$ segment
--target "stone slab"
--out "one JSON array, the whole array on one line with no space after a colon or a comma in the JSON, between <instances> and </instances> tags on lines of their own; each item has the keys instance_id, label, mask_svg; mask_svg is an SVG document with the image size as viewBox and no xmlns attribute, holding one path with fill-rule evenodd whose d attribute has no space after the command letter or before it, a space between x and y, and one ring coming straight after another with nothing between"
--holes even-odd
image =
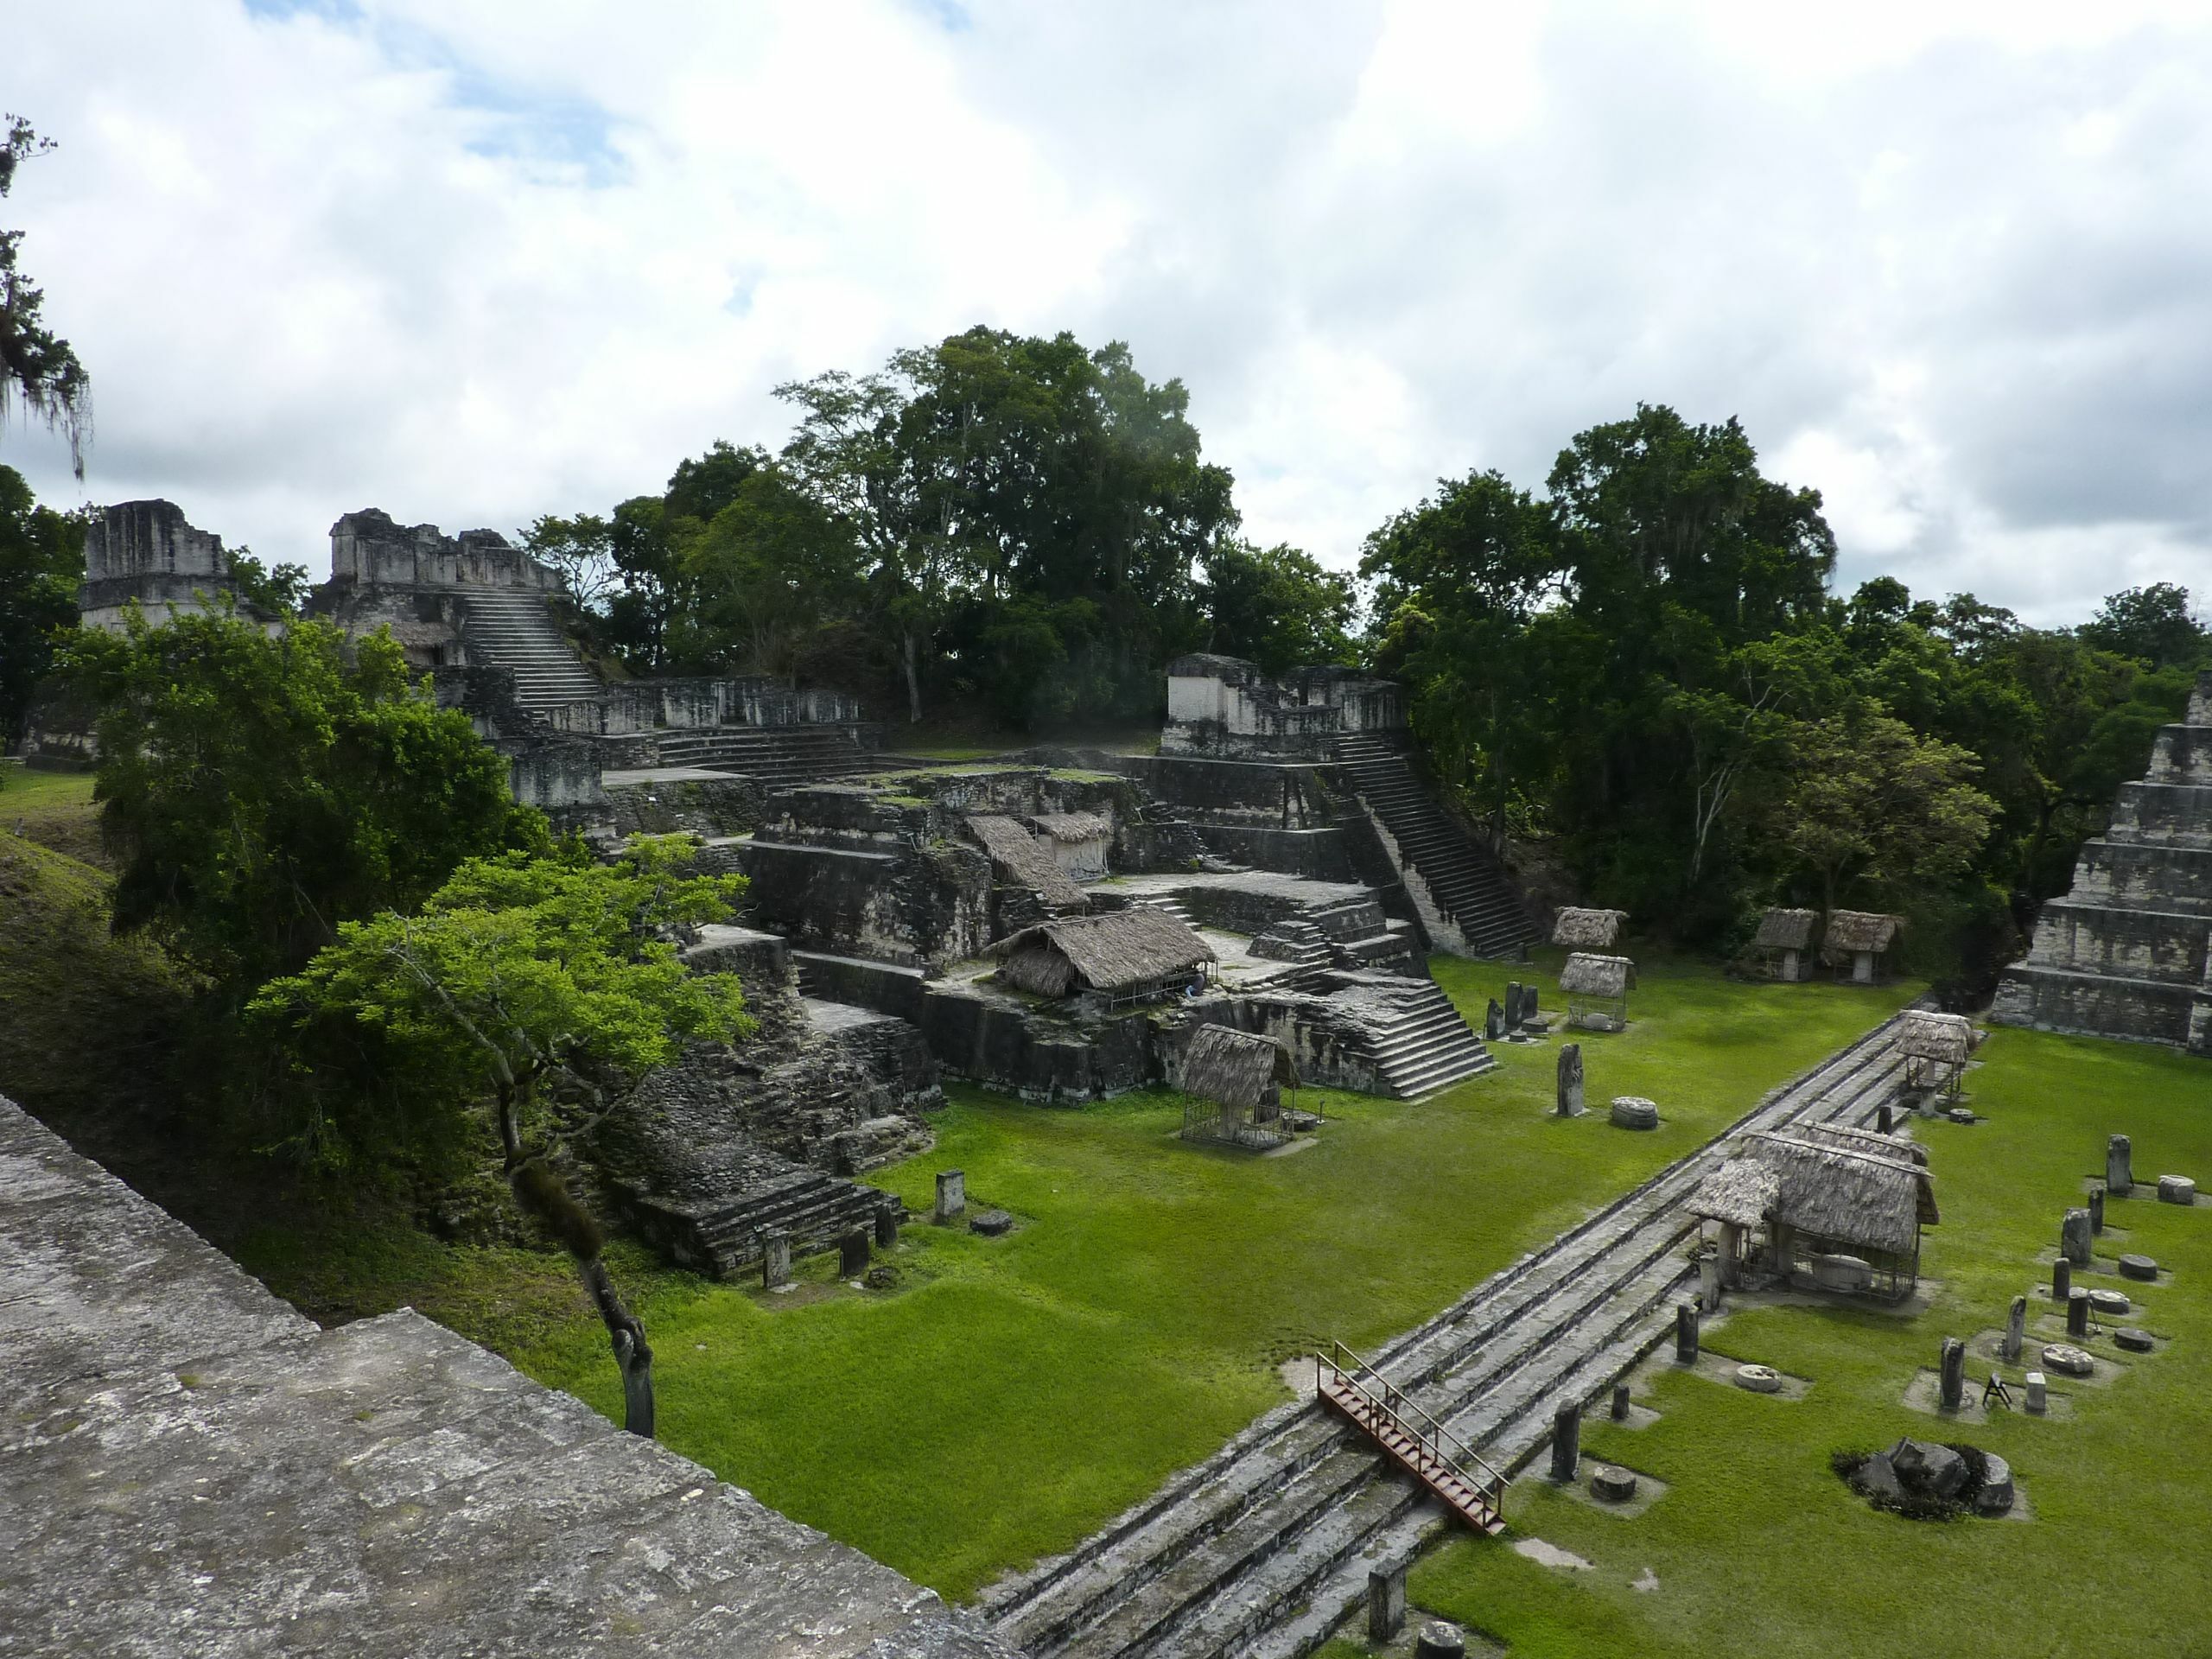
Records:
<instances>
[{"instance_id":1,"label":"stone slab","mask_svg":"<svg viewBox=\"0 0 2212 1659\"><path fill-rule=\"evenodd\" d=\"M40 1654L452 1656L593 1652L645 1656L791 1655L880 1659L1007 1659L1005 1648L910 1580L768 1508L665 1448L622 1433L588 1408L409 1310L324 1332L290 1311L180 1225L0 1101L0 1337L13 1360L4 1381L12 1410L0 1428L0 1648Z\"/></svg>"}]
</instances>

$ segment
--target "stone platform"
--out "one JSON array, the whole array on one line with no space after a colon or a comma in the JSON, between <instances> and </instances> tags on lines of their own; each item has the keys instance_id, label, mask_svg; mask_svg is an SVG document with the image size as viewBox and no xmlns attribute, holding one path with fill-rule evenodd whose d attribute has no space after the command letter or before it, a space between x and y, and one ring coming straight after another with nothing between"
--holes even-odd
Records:
<instances>
[{"instance_id":1,"label":"stone platform","mask_svg":"<svg viewBox=\"0 0 2212 1659\"><path fill-rule=\"evenodd\" d=\"M53 1656L537 1656L559 1654L866 1656L869 1659L1011 1659L1011 1651L899 1574L773 1510L666 1449L622 1433L575 1398L539 1386L497 1357L408 1310L326 1332L299 1316L185 1229L3 1099L0 1103L0 1651Z\"/></svg>"}]
</instances>

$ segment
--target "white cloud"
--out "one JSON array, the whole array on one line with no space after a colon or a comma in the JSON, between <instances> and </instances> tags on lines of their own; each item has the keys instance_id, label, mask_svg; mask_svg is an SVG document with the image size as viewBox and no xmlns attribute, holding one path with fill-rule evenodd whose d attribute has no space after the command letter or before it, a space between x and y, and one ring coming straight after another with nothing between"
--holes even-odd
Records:
<instances>
[{"instance_id":1,"label":"white cloud","mask_svg":"<svg viewBox=\"0 0 2212 1659\"><path fill-rule=\"evenodd\" d=\"M2212 429L2212 35L2196 6L1895 3L1833 7L1405 3L830 0L799 7L695 3L624 13L574 0L381 0L250 13L230 0L81 0L13 23L0 94L65 146L21 174L6 215L29 232L23 257L94 375L99 423L86 492L103 500L163 493L234 541L321 566L329 521L372 503L408 519L505 527L649 488L715 436L775 442L789 424L774 385L976 323L1129 340L1146 373L1184 379L1210 453L1235 468L1250 531L1350 563L1365 531L1449 474L1493 465L1534 486L1573 430L1656 400L1700 420L1740 415L1776 473L1826 493L1848 583L1884 570L2063 621L2127 580L2182 580L2212 597L2212 512L2201 467ZM57 446L10 428L0 448L50 499L77 499Z\"/></svg>"}]
</instances>

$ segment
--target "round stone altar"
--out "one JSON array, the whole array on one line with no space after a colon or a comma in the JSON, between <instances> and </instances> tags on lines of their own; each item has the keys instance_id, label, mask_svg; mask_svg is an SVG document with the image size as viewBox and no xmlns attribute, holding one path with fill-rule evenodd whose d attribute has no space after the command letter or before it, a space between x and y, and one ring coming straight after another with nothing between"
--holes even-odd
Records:
<instances>
[{"instance_id":1,"label":"round stone altar","mask_svg":"<svg viewBox=\"0 0 2212 1659\"><path fill-rule=\"evenodd\" d=\"M1733 1381L1738 1387L1754 1393L1769 1394L1778 1392L1782 1385L1782 1377L1773 1368L1761 1364L1745 1364L1738 1367L1733 1375Z\"/></svg>"},{"instance_id":2,"label":"round stone altar","mask_svg":"<svg viewBox=\"0 0 2212 1659\"><path fill-rule=\"evenodd\" d=\"M1813 1256L1811 1266L1815 1283L1823 1289L1847 1293L1867 1291L1873 1283L1872 1266L1864 1259L1844 1254L1824 1254Z\"/></svg>"},{"instance_id":3,"label":"round stone altar","mask_svg":"<svg viewBox=\"0 0 2212 1659\"><path fill-rule=\"evenodd\" d=\"M2196 1182L2192 1179L2177 1175L2160 1175L2158 1185L2158 1201L2182 1205L2193 1205L2196 1198Z\"/></svg>"},{"instance_id":4,"label":"round stone altar","mask_svg":"<svg viewBox=\"0 0 2212 1659\"><path fill-rule=\"evenodd\" d=\"M1618 1096L1611 1101L1610 1117L1612 1125L1635 1130L1656 1129L1659 1122L1659 1113L1656 1103L1647 1098L1637 1096Z\"/></svg>"},{"instance_id":5,"label":"round stone altar","mask_svg":"<svg viewBox=\"0 0 2212 1659\"><path fill-rule=\"evenodd\" d=\"M2140 1254L2124 1254L2118 1258L2118 1268L2120 1275L2130 1280L2145 1282L2156 1281L2158 1271L2158 1265L2155 1259Z\"/></svg>"},{"instance_id":6,"label":"round stone altar","mask_svg":"<svg viewBox=\"0 0 2212 1659\"><path fill-rule=\"evenodd\" d=\"M2126 1351L2145 1353L2152 1351L2155 1345L2154 1339L2149 1332L2137 1327L2124 1327L2114 1332L2114 1341L2119 1347Z\"/></svg>"},{"instance_id":7,"label":"round stone altar","mask_svg":"<svg viewBox=\"0 0 2212 1659\"><path fill-rule=\"evenodd\" d=\"M2091 1312L2101 1319L2118 1318L2128 1313L2131 1307L2130 1299L2125 1294L2113 1290L2098 1288L2088 1291L2088 1300Z\"/></svg>"},{"instance_id":8,"label":"round stone altar","mask_svg":"<svg viewBox=\"0 0 2212 1659\"><path fill-rule=\"evenodd\" d=\"M2066 1343L2047 1345L2043 1351L2043 1362L2050 1370L2071 1376L2086 1376L2094 1374L2094 1363L2088 1352Z\"/></svg>"},{"instance_id":9,"label":"round stone altar","mask_svg":"<svg viewBox=\"0 0 2212 1659\"><path fill-rule=\"evenodd\" d=\"M1589 1481L1589 1490L1593 1496L1601 1500L1614 1503L1624 1502L1633 1497L1637 1491L1637 1478L1632 1471L1610 1465L1598 1465L1593 1466Z\"/></svg>"}]
</instances>

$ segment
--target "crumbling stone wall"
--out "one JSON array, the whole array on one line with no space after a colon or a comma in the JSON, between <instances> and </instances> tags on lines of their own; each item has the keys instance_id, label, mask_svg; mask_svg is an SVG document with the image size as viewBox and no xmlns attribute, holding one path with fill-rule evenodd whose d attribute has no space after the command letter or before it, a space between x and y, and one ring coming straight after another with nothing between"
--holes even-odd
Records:
<instances>
[{"instance_id":1,"label":"crumbling stone wall","mask_svg":"<svg viewBox=\"0 0 2212 1659\"><path fill-rule=\"evenodd\" d=\"M1086 1019L1024 1006L1020 1001L965 982L932 982L924 988L920 1029L947 1074L1045 1103L1098 1099L1159 1081L1163 1070L1153 1024L1160 1016L1147 1010Z\"/></svg>"}]
</instances>

